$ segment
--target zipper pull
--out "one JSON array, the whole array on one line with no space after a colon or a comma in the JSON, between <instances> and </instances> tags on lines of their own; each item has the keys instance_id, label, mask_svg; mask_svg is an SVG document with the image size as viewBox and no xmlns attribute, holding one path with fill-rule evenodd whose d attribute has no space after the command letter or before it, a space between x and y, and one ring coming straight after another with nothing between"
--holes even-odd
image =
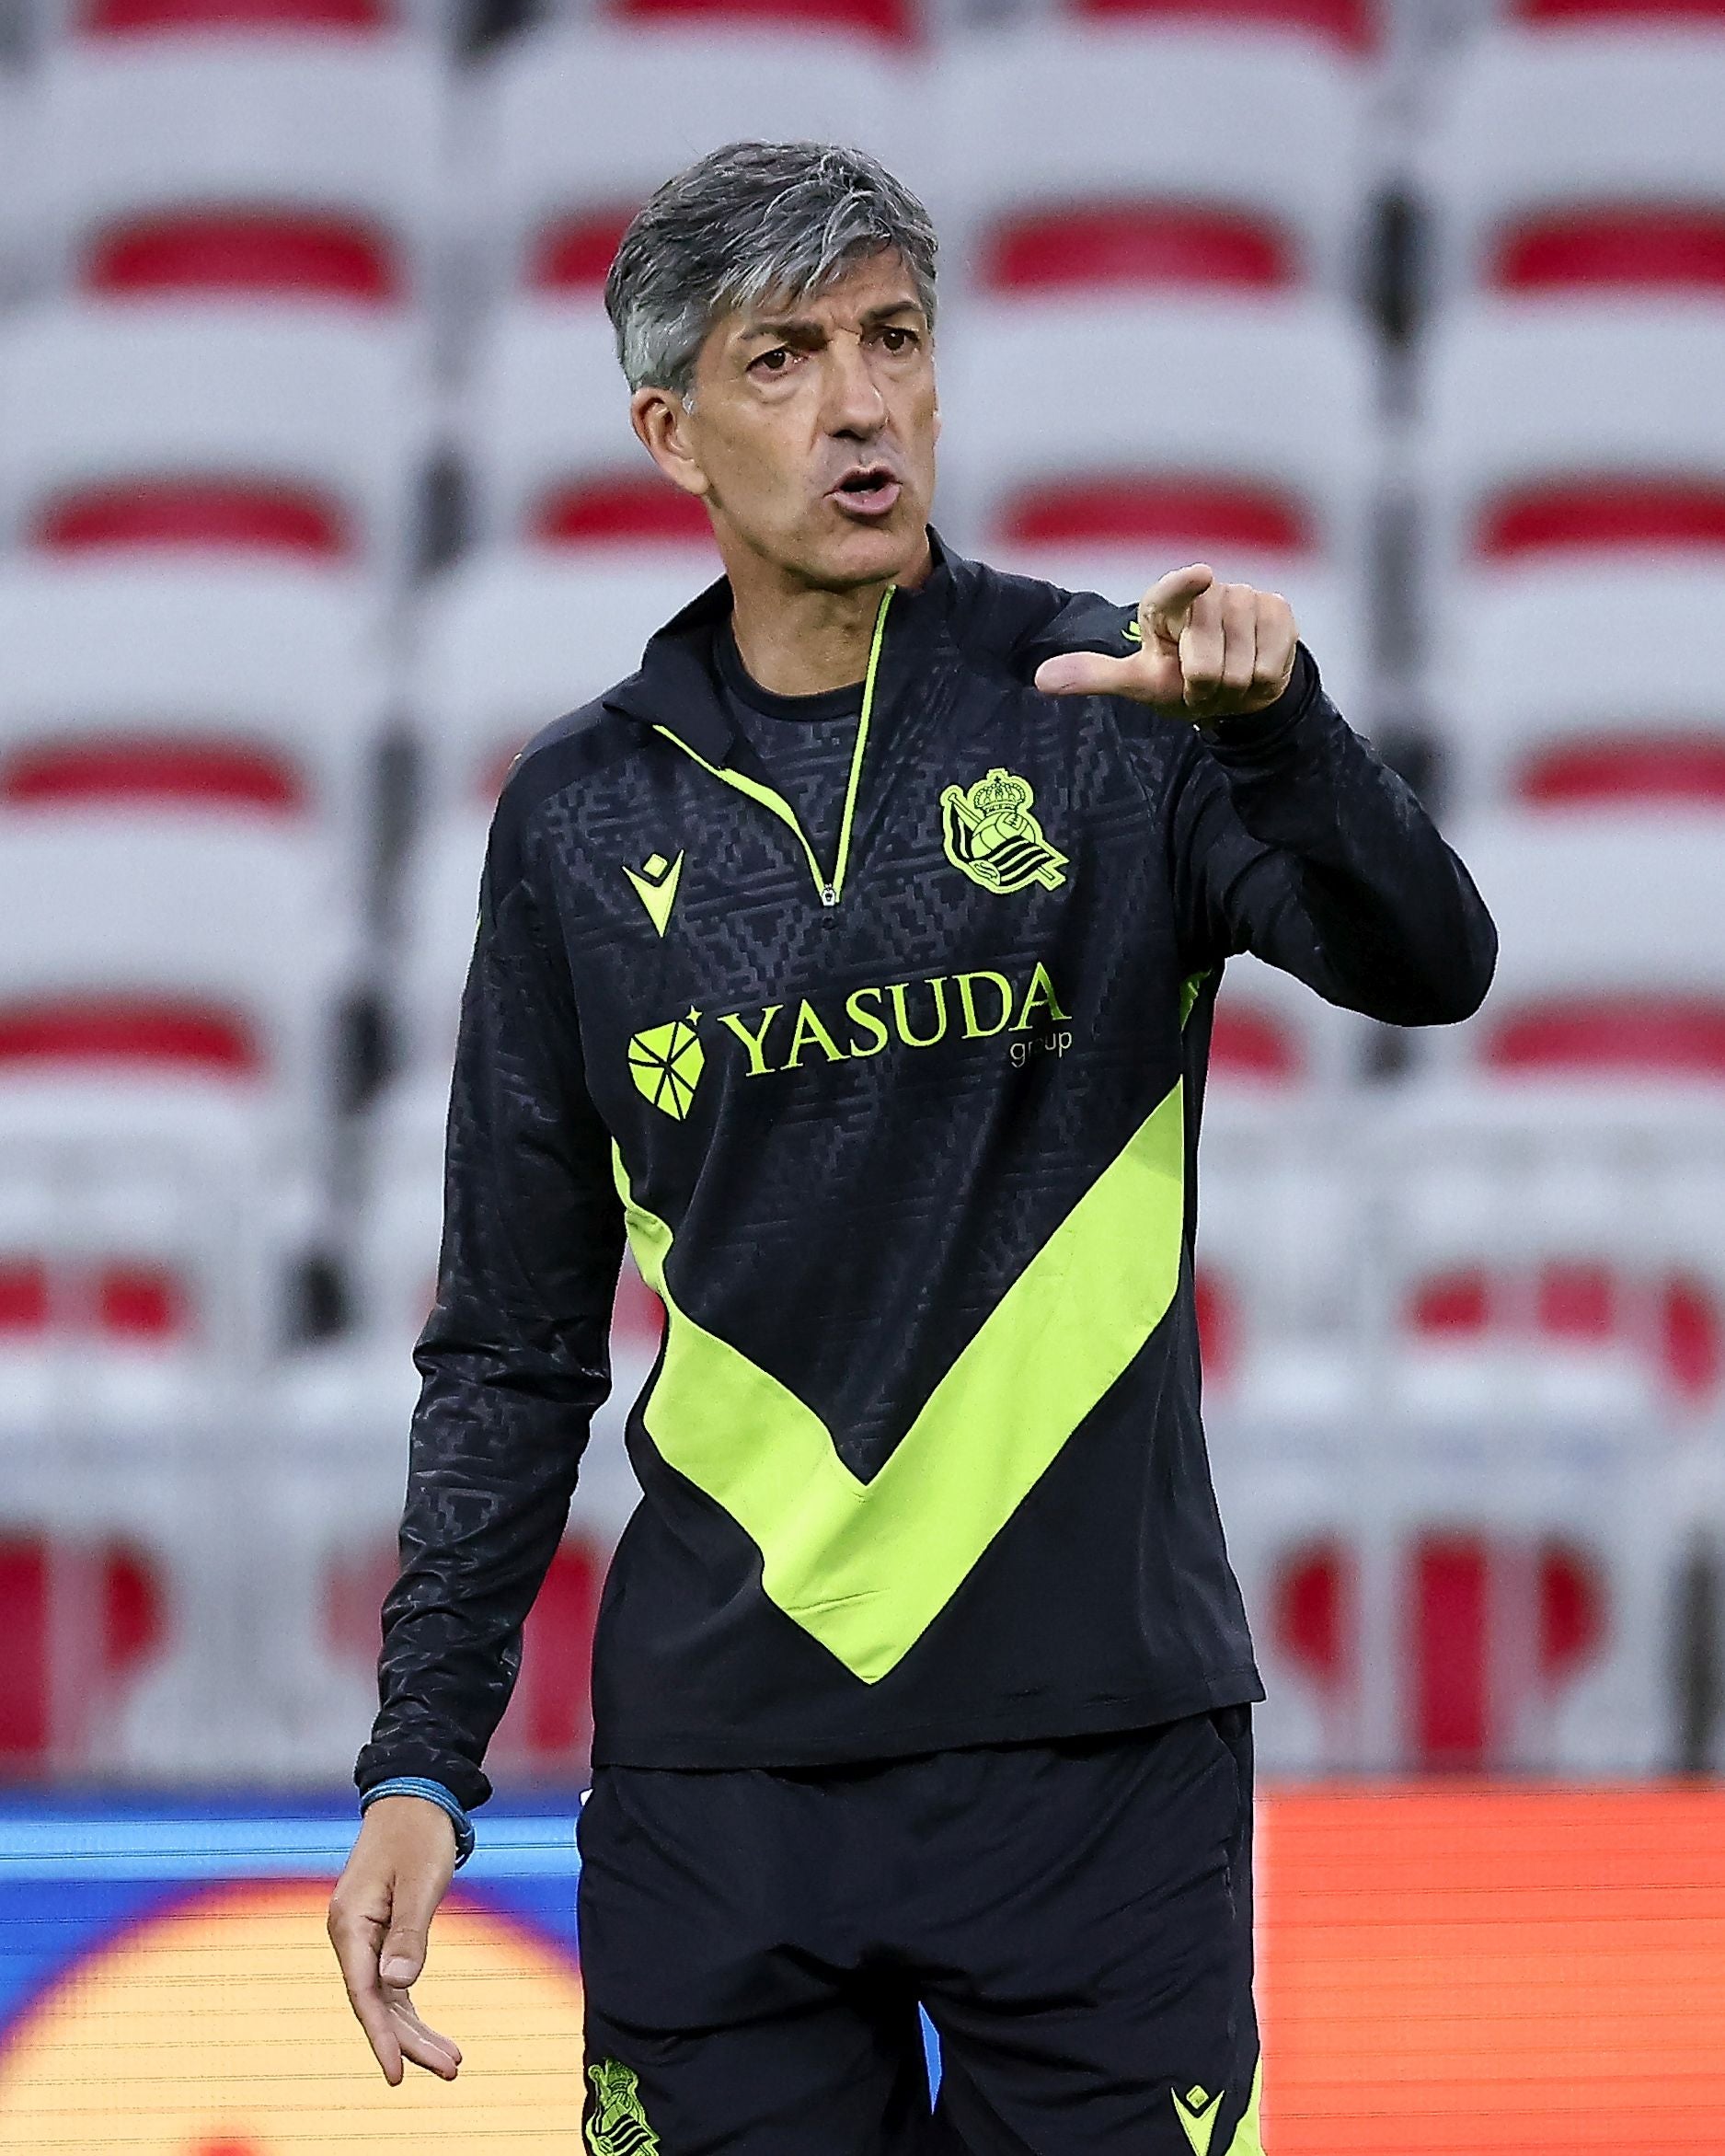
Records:
<instances>
[{"instance_id":1,"label":"zipper pull","mask_svg":"<svg viewBox=\"0 0 1725 2156\"><path fill-rule=\"evenodd\" d=\"M833 885L827 884L822 887L821 895L822 905L829 907L837 904L838 893Z\"/></svg>"}]
</instances>

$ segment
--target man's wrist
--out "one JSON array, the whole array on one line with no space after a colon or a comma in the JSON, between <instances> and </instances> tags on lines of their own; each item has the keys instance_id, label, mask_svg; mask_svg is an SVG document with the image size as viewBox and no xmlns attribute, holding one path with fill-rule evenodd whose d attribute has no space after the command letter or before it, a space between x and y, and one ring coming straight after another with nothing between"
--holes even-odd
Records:
<instances>
[{"instance_id":1,"label":"man's wrist","mask_svg":"<svg viewBox=\"0 0 1725 2156\"><path fill-rule=\"evenodd\" d=\"M419 1776L394 1776L374 1784L359 1798L362 1817L371 1802L386 1795L413 1795L438 1804L449 1816L455 1832L457 1852L455 1865L458 1870L473 1853L476 1839L470 1817L452 1791L433 1779Z\"/></svg>"}]
</instances>

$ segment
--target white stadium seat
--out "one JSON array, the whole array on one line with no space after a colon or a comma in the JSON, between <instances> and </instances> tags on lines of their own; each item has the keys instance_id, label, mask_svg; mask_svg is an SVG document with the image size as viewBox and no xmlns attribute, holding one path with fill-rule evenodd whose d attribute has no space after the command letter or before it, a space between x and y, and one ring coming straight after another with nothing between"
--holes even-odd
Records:
<instances>
[{"instance_id":1,"label":"white stadium seat","mask_svg":"<svg viewBox=\"0 0 1725 2156\"><path fill-rule=\"evenodd\" d=\"M103 806L142 817L188 811L314 835L333 845L353 905L363 889L374 766L392 693L377 609L352 580L316 569L232 562L199 563L14 557L0 577L0 811Z\"/></svg>"},{"instance_id":2,"label":"white stadium seat","mask_svg":"<svg viewBox=\"0 0 1725 2156\"><path fill-rule=\"evenodd\" d=\"M1482 1011L1460 1027L1435 1029L1423 1037L1424 1056L1434 1071L1466 1072L1497 1084L1579 1090L1620 1113L1629 1086L1649 1113L1662 1096L1687 1099L1703 1116L1716 1116L1725 1068L1725 941L1718 926L1725 907L1725 857L1715 819L1705 812L1596 812L1534 818L1501 815L1458 824L1451 835L1496 920L1501 942L1496 975Z\"/></svg>"},{"instance_id":3,"label":"white stadium seat","mask_svg":"<svg viewBox=\"0 0 1725 2156\"><path fill-rule=\"evenodd\" d=\"M499 311L479 354L467 389L464 437L471 465L476 536L481 544L588 548L634 541L685 548L708 542L710 530L704 506L661 475L629 427L627 386L618 366L610 325L596 302L526 303Z\"/></svg>"},{"instance_id":4,"label":"white stadium seat","mask_svg":"<svg viewBox=\"0 0 1725 2156\"><path fill-rule=\"evenodd\" d=\"M1482 37L1463 49L1438 100L1437 121L1420 147L1416 165L1432 216L1432 284L1440 302L1488 288L1519 294L1569 290L1653 295L1696 289L1725 297L1725 39L1648 34L1645 28L1627 23L1568 35L1535 31Z\"/></svg>"},{"instance_id":5,"label":"white stadium seat","mask_svg":"<svg viewBox=\"0 0 1725 2156\"><path fill-rule=\"evenodd\" d=\"M116 1098L168 1094L188 1102L220 1101L219 1114L245 1113L310 1153L332 1102L332 1022L337 997L353 985L356 938L328 850L313 840L258 827L237 828L186 813L148 818L86 811L48 815L14 811L0 821L0 910L10 926L0 946L0 1074L112 1093Z\"/></svg>"},{"instance_id":6,"label":"white stadium seat","mask_svg":"<svg viewBox=\"0 0 1725 2156\"><path fill-rule=\"evenodd\" d=\"M1110 19L1086 28L1029 26L951 42L935 61L935 129L943 171L930 204L940 228L943 277L956 268L967 286L995 293L1181 288L1351 294L1357 283L1368 192L1362 88L1352 69L1317 46L1217 36L1185 26L1161 29Z\"/></svg>"},{"instance_id":7,"label":"white stadium seat","mask_svg":"<svg viewBox=\"0 0 1725 2156\"><path fill-rule=\"evenodd\" d=\"M305 559L368 574L385 591L404 580L413 561L419 488L432 435L433 408L418 337L408 325L357 320L346 310L274 308L259 302L212 310L186 305L144 302L124 311L75 306L32 308L0 332L0 539L55 552L149 548Z\"/></svg>"},{"instance_id":8,"label":"white stadium seat","mask_svg":"<svg viewBox=\"0 0 1725 2156\"><path fill-rule=\"evenodd\" d=\"M915 124L920 82L903 61L848 39L798 33L794 20L717 31L693 24L622 28L588 25L534 29L500 47L484 65L467 138L473 279L481 296L597 293L627 222L659 185L698 156L729 142L750 138L833 140L871 150L913 184L923 132Z\"/></svg>"},{"instance_id":9,"label":"white stadium seat","mask_svg":"<svg viewBox=\"0 0 1725 2156\"><path fill-rule=\"evenodd\" d=\"M1458 587L1457 613L1465 627L1431 654L1426 704L1449 770L1446 797L1471 813L1520 804L1541 811L1606 805L1708 805L1725 817L1725 562L1712 566L1550 565L1507 577L1481 576ZM1641 625L1631 633L1601 633L1611 623ZM1655 622L1670 625L1667 633L1646 633Z\"/></svg>"},{"instance_id":10,"label":"white stadium seat","mask_svg":"<svg viewBox=\"0 0 1725 2156\"><path fill-rule=\"evenodd\" d=\"M1725 552L1725 309L1697 304L1627 306L1499 297L1456 306L1437 322L1425 356L1413 464L1424 511L1420 556L1433 651L1466 628L1458 607L1473 587L1459 581L1467 571L1503 576L1560 559L1646 566L1655 554L1718 564Z\"/></svg>"},{"instance_id":11,"label":"white stadium seat","mask_svg":"<svg viewBox=\"0 0 1725 2156\"><path fill-rule=\"evenodd\" d=\"M1234 580L1272 585L1302 567L1362 585L1378 451L1371 356L1365 335L1327 303L1236 302L978 303L952 323L942 358L941 502L954 538L988 553L1003 547L1156 549L1171 562L1203 558Z\"/></svg>"},{"instance_id":12,"label":"white stadium seat","mask_svg":"<svg viewBox=\"0 0 1725 2156\"><path fill-rule=\"evenodd\" d=\"M249 295L397 310L425 305L438 294L447 147L447 65L431 46L394 40L351 41L318 37L225 41L106 40L63 47L46 61L38 93L28 199L36 278L48 291L121 299L170 295L223 300Z\"/></svg>"},{"instance_id":13,"label":"white stadium seat","mask_svg":"<svg viewBox=\"0 0 1725 2156\"><path fill-rule=\"evenodd\" d=\"M515 751L541 727L637 671L647 640L721 571L713 550L623 550L570 558L516 548L478 549L445 574L420 599L408 702L426 762L428 807L432 815L489 803Z\"/></svg>"}]
</instances>

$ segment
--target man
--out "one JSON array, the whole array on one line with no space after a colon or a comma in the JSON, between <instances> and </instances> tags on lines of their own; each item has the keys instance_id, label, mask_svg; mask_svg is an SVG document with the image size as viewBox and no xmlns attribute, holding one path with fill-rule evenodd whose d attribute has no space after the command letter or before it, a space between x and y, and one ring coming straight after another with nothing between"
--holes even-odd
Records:
<instances>
[{"instance_id":1,"label":"man","mask_svg":"<svg viewBox=\"0 0 1725 2156\"><path fill-rule=\"evenodd\" d=\"M926 525L935 476L934 236L921 205L868 157L815 144L723 149L661 188L625 236L606 289L638 435L670 480L706 502L727 575L650 640L639 673L535 738L512 767L493 822L453 1089L440 1296L422 1336L400 1576L385 1603L380 1717L356 1768L364 1822L329 1915L351 1998L385 2073L456 2073L460 2054L410 2004L432 1914L489 1789L480 1761L516 1676L522 1625L561 1534L591 1413L608 1391L607 1325L624 1238L669 1312L663 1350L627 1425L643 1494L607 1577L594 1656L593 1787L580 1827L589 2149L719 2156L1256 2156L1262 2081L1251 1988L1251 1703L1265 1697L1215 1510L1199 1419L1191 1171L1212 1006L1225 958L1249 947L1336 1002L1405 1024L1464 1019L1486 991L1496 940L1471 882L1415 802L1335 712L1283 600L1188 565L1159 576L1136 609L1000 574L952 553ZM942 2083L930 2120L917 2005L940 2035Z\"/></svg>"}]
</instances>

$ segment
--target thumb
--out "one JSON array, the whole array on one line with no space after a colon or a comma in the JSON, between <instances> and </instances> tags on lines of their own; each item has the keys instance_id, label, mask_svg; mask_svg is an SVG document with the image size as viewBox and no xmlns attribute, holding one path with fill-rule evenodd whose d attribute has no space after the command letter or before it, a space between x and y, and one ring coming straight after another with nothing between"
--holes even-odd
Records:
<instances>
[{"instance_id":1,"label":"thumb","mask_svg":"<svg viewBox=\"0 0 1725 2156\"><path fill-rule=\"evenodd\" d=\"M1130 693L1132 679L1138 670L1136 658L1121 658L1084 651L1072 651L1055 654L1040 664L1033 678L1033 686L1045 695L1121 695Z\"/></svg>"}]
</instances>

